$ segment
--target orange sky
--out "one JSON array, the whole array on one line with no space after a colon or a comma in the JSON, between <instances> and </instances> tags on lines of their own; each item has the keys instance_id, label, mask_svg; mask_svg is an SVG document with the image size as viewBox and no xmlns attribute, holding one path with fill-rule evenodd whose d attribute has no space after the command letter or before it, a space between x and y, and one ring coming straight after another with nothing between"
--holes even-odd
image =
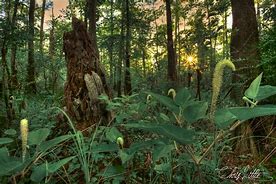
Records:
<instances>
[{"instance_id":1,"label":"orange sky","mask_svg":"<svg viewBox=\"0 0 276 184\"><path fill-rule=\"evenodd\" d=\"M52 0L54 4L54 15L56 16L60 14L60 10L65 9L68 4L68 0ZM51 15L52 11L50 10L49 10L45 12L45 23L51 19ZM42 0L38 0L37 3L41 4Z\"/></svg>"}]
</instances>

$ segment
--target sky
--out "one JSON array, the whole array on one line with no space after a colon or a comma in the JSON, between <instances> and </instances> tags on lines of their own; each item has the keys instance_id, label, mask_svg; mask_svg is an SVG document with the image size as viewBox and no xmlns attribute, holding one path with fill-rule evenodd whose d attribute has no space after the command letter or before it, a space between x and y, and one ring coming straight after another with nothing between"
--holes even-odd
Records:
<instances>
[{"instance_id":1,"label":"sky","mask_svg":"<svg viewBox=\"0 0 276 184\"><path fill-rule=\"evenodd\" d=\"M68 0L52 0L54 4L54 15L57 16L61 14L61 12L59 12L63 9L66 9L66 7L68 4ZM52 11L50 10L49 10L45 12L45 19L46 26L47 28L47 23L50 19L51 21L51 15ZM232 24L232 16L230 16L232 15L228 16L227 21L227 27L230 28L231 28ZM156 6L158 8L162 3L161 4L161 0L160 2L157 2L153 5ZM165 23L165 17L161 17L159 21L163 23ZM42 0L37 0L37 3L41 4L42 2ZM148 8L153 8L152 6Z\"/></svg>"},{"instance_id":2,"label":"sky","mask_svg":"<svg viewBox=\"0 0 276 184\"><path fill-rule=\"evenodd\" d=\"M61 14L60 12L62 9L66 9L66 7L68 4L68 0L52 0L54 4L54 16L57 16ZM45 23L51 19L51 16L52 10L47 10L45 13ZM41 4L42 2L42 0L38 0L37 4L38 3Z\"/></svg>"}]
</instances>

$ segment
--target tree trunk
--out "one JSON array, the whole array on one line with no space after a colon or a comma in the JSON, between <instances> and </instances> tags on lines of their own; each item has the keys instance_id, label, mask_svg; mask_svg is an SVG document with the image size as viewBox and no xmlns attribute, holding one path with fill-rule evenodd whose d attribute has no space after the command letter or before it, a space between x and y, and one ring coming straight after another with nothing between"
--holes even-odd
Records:
<instances>
[{"instance_id":1,"label":"tree trunk","mask_svg":"<svg viewBox=\"0 0 276 184\"><path fill-rule=\"evenodd\" d=\"M35 7L35 0L30 0L29 15L29 30L28 49L28 57L27 76L27 91L31 93L36 93L36 89L35 74L35 70L34 51L34 21L35 15L34 17Z\"/></svg>"},{"instance_id":2,"label":"tree trunk","mask_svg":"<svg viewBox=\"0 0 276 184\"><path fill-rule=\"evenodd\" d=\"M39 47L42 58L43 56L43 47L44 33L43 28L44 30L44 22L45 10L46 0L43 0L41 10L41 14L40 29L40 47Z\"/></svg>"},{"instance_id":3,"label":"tree trunk","mask_svg":"<svg viewBox=\"0 0 276 184\"><path fill-rule=\"evenodd\" d=\"M91 37L88 33L84 23L74 17L72 21L72 26L73 30L70 32L64 33L63 40L63 44L65 55L65 59L67 63L67 80L65 86L65 102L67 111L71 118L77 122L77 128L81 130L85 129L96 123L102 122L102 121L106 122L110 120L110 114L104 108L102 103L98 99L99 95L106 94L110 97L111 95L109 88L107 84L103 67L100 64Z\"/></svg>"},{"instance_id":4,"label":"tree trunk","mask_svg":"<svg viewBox=\"0 0 276 184\"><path fill-rule=\"evenodd\" d=\"M233 21L231 39L230 50L232 59L235 63L237 69L233 77L233 82L237 84L242 82L246 84L242 86L246 87L249 82L258 75L258 71L256 67L260 60L260 56L258 48L259 39L258 30L258 26L256 18L256 13L254 5L254 0L231 0L232 11ZM233 91L232 96L239 103L245 89L241 90L241 86L234 85L236 86Z\"/></svg>"},{"instance_id":5,"label":"tree trunk","mask_svg":"<svg viewBox=\"0 0 276 184\"><path fill-rule=\"evenodd\" d=\"M4 37L2 48L1 50L2 68L2 86L3 96L6 108L6 113L7 115L5 123L3 126L4 128L8 128L9 126L9 121L10 123L13 119L13 115L14 113L12 105L9 100L9 87L8 85L9 75L7 72L7 62L6 58L7 50L5 44L6 46L6 42Z\"/></svg>"},{"instance_id":6,"label":"tree trunk","mask_svg":"<svg viewBox=\"0 0 276 184\"><path fill-rule=\"evenodd\" d=\"M175 55L175 51L173 47L174 46L173 41L172 30L172 26L171 9L171 4L170 0L166 0L166 10L167 28L167 45L168 63L168 78L171 82L175 83L177 80L176 64Z\"/></svg>"},{"instance_id":7,"label":"tree trunk","mask_svg":"<svg viewBox=\"0 0 276 184\"><path fill-rule=\"evenodd\" d=\"M232 91L231 95L237 103L241 103L241 101L244 91L253 79L258 75L258 71L257 66L260 60L260 56L258 48L259 37L258 32L258 26L256 17L256 13L254 5L254 0L231 0L232 11L233 21L231 39L230 50L232 59L235 63L237 69L233 76L233 81L235 84ZM252 138L253 134L251 126L248 121L241 126L239 135L241 134L243 135L241 140L239 140L236 146L236 150L243 154L246 152L251 151L254 159L258 157L255 144ZM242 85L237 85L242 83Z\"/></svg>"},{"instance_id":8,"label":"tree trunk","mask_svg":"<svg viewBox=\"0 0 276 184\"><path fill-rule=\"evenodd\" d=\"M55 30L56 22L54 16L54 11L52 7L52 15L51 26L52 26L50 31L49 40L49 53L51 68L52 68L50 72L51 74L51 76L49 82L51 86L52 92L54 94L58 85L58 68L56 68L56 61L55 63L56 57L56 43Z\"/></svg>"},{"instance_id":9,"label":"tree trunk","mask_svg":"<svg viewBox=\"0 0 276 184\"><path fill-rule=\"evenodd\" d=\"M116 81L116 87L117 95L120 96L121 96L122 77L122 63L124 54L125 44L125 28L124 24L125 19L124 8L124 1L122 1L121 4L122 11L121 12L121 23L120 37L119 54L118 63L116 68L117 72Z\"/></svg>"},{"instance_id":10,"label":"tree trunk","mask_svg":"<svg viewBox=\"0 0 276 184\"><path fill-rule=\"evenodd\" d=\"M40 57L42 62L44 62L44 53L43 49L44 35L44 20L45 12L46 0L43 0L41 9L41 13L40 28L40 38L39 43ZM43 71L44 81L44 87L46 91L47 89L47 79L48 81L46 71L48 70L44 69ZM51 55L50 56L51 58Z\"/></svg>"},{"instance_id":11,"label":"tree trunk","mask_svg":"<svg viewBox=\"0 0 276 184\"><path fill-rule=\"evenodd\" d=\"M112 84L112 88L115 84L115 78L114 73L115 75L114 68L113 54L114 46L114 13L113 15L114 9L114 4L113 0L111 0L110 3L110 32L111 30L110 35L110 39L109 56L110 73L110 80Z\"/></svg>"},{"instance_id":12,"label":"tree trunk","mask_svg":"<svg viewBox=\"0 0 276 184\"><path fill-rule=\"evenodd\" d=\"M125 95L131 95L131 89L132 91L131 82L130 63L130 47L131 47L130 43L131 39L130 26L130 13L129 0L126 0L126 33L126 37L125 54L125 85L124 87L125 91Z\"/></svg>"},{"instance_id":13,"label":"tree trunk","mask_svg":"<svg viewBox=\"0 0 276 184\"><path fill-rule=\"evenodd\" d=\"M87 17L89 21L89 29L88 29L91 36L91 40L94 48L96 52L95 53L98 58L99 58L99 52L97 44L96 29L96 24L97 20L96 15L97 5L97 1L95 0L87 0L87 5L86 3L87 9Z\"/></svg>"},{"instance_id":14,"label":"tree trunk","mask_svg":"<svg viewBox=\"0 0 276 184\"><path fill-rule=\"evenodd\" d=\"M15 42L13 42L11 48L11 59L10 57L11 63L11 83L12 89L17 88L18 86L17 72L16 61L16 56L17 46ZM12 30L14 31L16 27L17 12L19 1L20 0L15 0L14 5L13 15L12 20Z\"/></svg>"}]
</instances>

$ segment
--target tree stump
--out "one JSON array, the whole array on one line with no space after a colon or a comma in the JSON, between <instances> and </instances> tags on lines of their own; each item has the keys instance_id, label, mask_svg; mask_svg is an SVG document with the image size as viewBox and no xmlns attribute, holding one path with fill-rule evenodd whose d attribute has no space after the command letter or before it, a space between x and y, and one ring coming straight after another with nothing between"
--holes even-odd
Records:
<instances>
[{"instance_id":1,"label":"tree stump","mask_svg":"<svg viewBox=\"0 0 276 184\"><path fill-rule=\"evenodd\" d=\"M96 46L92 44L91 38L87 31L85 24L80 20L73 18L72 23L72 31L64 33L63 38L63 49L65 53L65 58L67 65L67 78L64 91L66 110L70 117L76 122L76 126L78 130L83 130L99 122L108 122L111 115L105 110L105 106L98 98L100 94L105 94L111 98L111 94L107 84L104 70L99 61L96 54Z\"/></svg>"}]
</instances>

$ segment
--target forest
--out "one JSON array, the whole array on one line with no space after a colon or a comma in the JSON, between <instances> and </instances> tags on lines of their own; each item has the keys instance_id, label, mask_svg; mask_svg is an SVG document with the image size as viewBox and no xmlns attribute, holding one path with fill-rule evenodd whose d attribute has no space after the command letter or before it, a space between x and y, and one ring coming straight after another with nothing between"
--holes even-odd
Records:
<instances>
[{"instance_id":1,"label":"forest","mask_svg":"<svg viewBox=\"0 0 276 184\"><path fill-rule=\"evenodd\" d=\"M157 184L161 183L192 184L244 184L248 183L269 184L276 184L276 0L0 0L0 7L0 159L0 184L46 183L87 184L96 183Z\"/></svg>"}]
</instances>

